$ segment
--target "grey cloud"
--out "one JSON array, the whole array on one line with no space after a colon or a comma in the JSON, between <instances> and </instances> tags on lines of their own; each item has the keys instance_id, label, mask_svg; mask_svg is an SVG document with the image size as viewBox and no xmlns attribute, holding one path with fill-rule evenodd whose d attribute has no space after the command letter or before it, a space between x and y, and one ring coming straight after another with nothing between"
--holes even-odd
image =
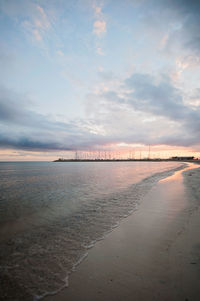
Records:
<instances>
[{"instance_id":1,"label":"grey cloud","mask_svg":"<svg viewBox=\"0 0 200 301\"><path fill-rule=\"evenodd\" d=\"M167 34L168 36L164 50L170 54L175 51L177 54L181 52L192 53L199 56L200 54L200 30L199 32L200 24L200 1L196 0L155 0L146 0L139 2L138 8L138 15L140 15L142 24L145 26L144 31L144 35L153 29L155 31L153 35L161 36L159 35Z\"/></svg>"},{"instance_id":2,"label":"grey cloud","mask_svg":"<svg viewBox=\"0 0 200 301\"><path fill-rule=\"evenodd\" d=\"M7 89L0 87L0 147L3 148L9 147L28 150L71 150L84 148L95 145L97 143L105 143L105 139L100 136L93 134L84 127L84 123L72 121L70 122L61 122L49 119L45 116L31 110L26 105L27 101L24 96L21 96Z\"/></svg>"},{"instance_id":3,"label":"grey cloud","mask_svg":"<svg viewBox=\"0 0 200 301\"><path fill-rule=\"evenodd\" d=\"M103 94L106 99L108 99L114 101L116 104L116 102L120 104L120 103L122 104L124 103L124 99L123 98L118 96L114 91L108 91L104 93Z\"/></svg>"},{"instance_id":4,"label":"grey cloud","mask_svg":"<svg viewBox=\"0 0 200 301\"><path fill-rule=\"evenodd\" d=\"M128 94L129 103L139 110L149 111L150 112L157 115L161 115L175 120L183 119L188 113L188 108L183 105L182 98L179 93L179 92L176 88L172 86L168 78L163 78L159 83L155 83L155 79L149 75L143 74L134 74L129 78L125 81L125 85L130 89L134 91Z\"/></svg>"},{"instance_id":5,"label":"grey cloud","mask_svg":"<svg viewBox=\"0 0 200 301\"><path fill-rule=\"evenodd\" d=\"M103 71L99 71L98 73L101 79L102 78L104 80L108 81L113 80L118 78L113 74L114 73L110 71L110 72Z\"/></svg>"},{"instance_id":6,"label":"grey cloud","mask_svg":"<svg viewBox=\"0 0 200 301\"><path fill-rule=\"evenodd\" d=\"M124 85L134 90L129 96L124 99L121 96L120 101L114 99L115 93L107 93L106 98L110 97L107 113L101 114L97 111L95 118L90 120L79 120L79 122L58 122L47 118L47 117L30 110L25 105L25 99L6 89L0 89L0 148L13 148L23 150L47 151L60 150L71 150L80 149L85 150L98 148L99 145L104 145L108 143L117 143L124 142L128 143L159 144L179 145L186 146L199 143L199 137L200 123L199 112L189 110L186 114L186 109L176 89L170 86L170 82L160 83L156 84L154 79L146 75L136 74L125 81ZM147 112L151 116L152 113L159 117L155 121L147 123L143 122L141 116L134 113L136 111ZM93 126L100 125L109 130L106 135L94 134L88 129ZM164 100L167 103L164 105L159 103L159 96L166 92L170 90ZM174 120L177 125L172 129L170 124L167 119L162 119L166 117ZM133 111L127 110L122 106L123 102L125 106L129 105ZM157 97L156 104L156 110L153 101L155 96ZM166 112L167 105L171 108ZM178 118L175 116L179 114ZM105 111L105 108L101 108Z\"/></svg>"},{"instance_id":7,"label":"grey cloud","mask_svg":"<svg viewBox=\"0 0 200 301\"><path fill-rule=\"evenodd\" d=\"M155 79L147 75L136 74L126 80L125 84L130 88L132 88L135 90L129 94L129 103L135 108L143 111L147 111L152 113L156 115L163 116L179 122L186 127L186 132L190 131L194 133L195 132L199 134L200 128L200 110L193 110L191 107L184 105L181 95L181 91L174 87L168 78L164 77L159 83L155 84Z\"/></svg>"},{"instance_id":8,"label":"grey cloud","mask_svg":"<svg viewBox=\"0 0 200 301\"><path fill-rule=\"evenodd\" d=\"M196 55L200 55L200 30L199 32L200 24L200 1L192 0L191 1L187 0L173 0L169 1L164 1L163 6L165 10L172 9L172 15L175 10L174 17L174 22L181 22L181 26L175 30L169 39L168 44L171 43L171 44L175 43L178 38L182 44L183 48L193 51Z\"/></svg>"},{"instance_id":9,"label":"grey cloud","mask_svg":"<svg viewBox=\"0 0 200 301\"><path fill-rule=\"evenodd\" d=\"M181 91L174 87L169 78L165 76L161 77L160 81L147 74L133 74L132 76L126 79L123 83L123 88L129 92L125 92L124 97L121 96L119 102L118 94L113 91L102 94L102 95L108 102L119 106L123 104L136 112L141 112L157 118L158 122L153 124L152 122L142 128L142 117L140 123L141 124L135 124L133 116L133 128L137 133L133 140L141 143L178 145L187 146L196 144L200 142L200 111L197 107L196 111L191 107L184 104ZM166 129L160 127L162 125L166 125ZM131 136L126 138L131 142ZM141 136L146 131L147 135ZM158 120L162 118L160 122Z\"/></svg>"},{"instance_id":10,"label":"grey cloud","mask_svg":"<svg viewBox=\"0 0 200 301\"><path fill-rule=\"evenodd\" d=\"M58 122L47 118L47 117L30 110L26 105L27 100L23 97L21 97L10 90L1 88L0 93L0 148L11 148L23 150L42 151L65 150L73 150L80 149L85 150L98 148L98 146L110 143L118 143L122 142L131 143L157 144L164 139L162 135L162 131L157 134L156 125L158 123L147 125L141 123L140 118L131 120L132 113L127 116L126 112L123 112L123 108L117 108L116 104L111 106L108 115L104 114L98 114L98 118L87 120L79 120L79 122ZM94 134L88 129L93 126L100 125L109 130L106 135ZM114 92L106 96L111 96L114 103ZM121 105L123 99L122 98L118 104ZM174 135L177 135L177 131L175 131ZM172 134L171 139L173 139Z\"/></svg>"}]
</instances>

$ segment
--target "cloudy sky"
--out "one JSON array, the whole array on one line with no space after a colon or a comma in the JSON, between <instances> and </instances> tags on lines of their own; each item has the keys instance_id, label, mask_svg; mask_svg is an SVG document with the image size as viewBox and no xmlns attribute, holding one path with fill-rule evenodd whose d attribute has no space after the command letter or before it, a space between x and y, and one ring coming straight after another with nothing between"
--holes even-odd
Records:
<instances>
[{"instance_id":1,"label":"cloudy sky","mask_svg":"<svg viewBox=\"0 0 200 301\"><path fill-rule=\"evenodd\" d=\"M125 149L144 151L151 145L151 149L165 155L166 151L171 154L198 154L200 150L200 6L199 0L86 0L0 0L0 160L49 160L76 150L80 151L103 150L121 151Z\"/></svg>"}]
</instances>

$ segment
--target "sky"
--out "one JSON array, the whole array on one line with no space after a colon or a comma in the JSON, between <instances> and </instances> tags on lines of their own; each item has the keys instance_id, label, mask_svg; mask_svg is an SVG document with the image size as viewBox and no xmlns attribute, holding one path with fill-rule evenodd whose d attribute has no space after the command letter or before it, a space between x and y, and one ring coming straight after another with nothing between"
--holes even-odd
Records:
<instances>
[{"instance_id":1,"label":"sky","mask_svg":"<svg viewBox=\"0 0 200 301\"><path fill-rule=\"evenodd\" d=\"M169 155L200 155L200 0L107 0L103 1L85 0L0 0L0 161L14 160L50 160L74 155L76 151L83 154L98 151L127 152L139 156L148 154L149 144L153 156L165 157Z\"/></svg>"}]
</instances>

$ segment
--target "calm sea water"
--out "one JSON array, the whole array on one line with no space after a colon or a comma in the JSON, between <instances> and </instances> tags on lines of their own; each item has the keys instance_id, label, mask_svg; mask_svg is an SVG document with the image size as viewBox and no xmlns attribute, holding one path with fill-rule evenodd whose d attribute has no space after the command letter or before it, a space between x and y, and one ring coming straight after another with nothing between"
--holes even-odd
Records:
<instances>
[{"instance_id":1,"label":"calm sea water","mask_svg":"<svg viewBox=\"0 0 200 301\"><path fill-rule=\"evenodd\" d=\"M135 210L147 191L161 178L167 176L170 170L181 167L182 163L170 162L122 162L46 163L27 163L0 163L0 280L4 278L1 295L12 299L12 293L16 300L36 300L47 293L57 291L67 284L67 277L87 253L87 249L118 224L120 220ZM12 281L12 289L6 289Z\"/></svg>"}]
</instances>

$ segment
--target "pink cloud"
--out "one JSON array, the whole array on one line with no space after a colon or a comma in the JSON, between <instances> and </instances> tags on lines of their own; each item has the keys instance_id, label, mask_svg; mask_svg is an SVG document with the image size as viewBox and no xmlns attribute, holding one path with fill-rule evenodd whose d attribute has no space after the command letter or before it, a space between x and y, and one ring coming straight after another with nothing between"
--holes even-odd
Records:
<instances>
[{"instance_id":1,"label":"pink cloud","mask_svg":"<svg viewBox=\"0 0 200 301\"><path fill-rule=\"evenodd\" d=\"M32 32L35 39L35 40L40 41L42 40L42 36L41 35L37 29L33 29L33 31Z\"/></svg>"},{"instance_id":2,"label":"pink cloud","mask_svg":"<svg viewBox=\"0 0 200 301\"><path fill-rule=\"evenodd\" d=\"M101 35L106 32L106 22L102 20L98 20L94 22L93 27L93 33L97 35L97 36Z\"/></svg>"}]
</instances>

